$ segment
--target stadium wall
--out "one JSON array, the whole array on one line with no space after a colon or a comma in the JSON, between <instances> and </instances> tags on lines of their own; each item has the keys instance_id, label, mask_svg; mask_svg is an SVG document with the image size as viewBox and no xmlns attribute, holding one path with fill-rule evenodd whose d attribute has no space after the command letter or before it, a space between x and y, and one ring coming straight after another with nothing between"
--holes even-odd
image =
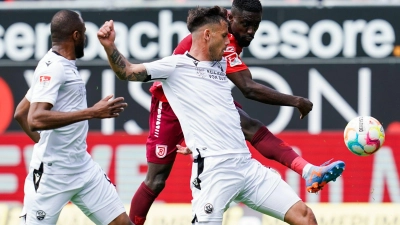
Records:
<instances>
[{"instance_id":1,"label":"stadium wall","mask_svg":"<svg viewBox=\"0 0 400 225\"><path fill-rule=\"evenodd\" d=\"M264 7L263 19L256 36L250 47L245 49L242 57L252 71L254 79L285 93L308 97L314 104L314 109L305 120L299 120L299 113L294 108L269 106L246 100L236 88L233 89L234 98L241 103L249 114L265 123L275 133L285 130L301 130L316 134L326 130L342 130L349 120L359 115L371 115L381 121L385 128L399 121L400 99L393 96L399 96L400 91L397 85L400 81L398 74L400 58L399 34L397 12L400 8L395 6L367 7L342 7L327 8L307 7ZM104 96L114 92L118 96L124 96L130 107L116 120L103 121L97 120L90 121L91 130L108 134L118 131L124 131L130 134L139 134L148 129L149 89L150 84L130 83L117 80L109 68L104 52L95 35L99 27L105 20L112 19L116 21L117 38L116 43L121 52L133 62L147 61L170 55L178 41L188 33L185 23L188 8L129 8L125 10L78 9L87 23L87 42L84 59L78 61L78 65L87 85L88 104L92 105ZM47 10L2 10L0 20L0 93L3 97L1 111L0 133L21 130L16 122L12 120L12 114L16 105L23 97L30 85L32 75L38 60L49 50L49 21L56 10Z\"/></svg>"}]
</instances>

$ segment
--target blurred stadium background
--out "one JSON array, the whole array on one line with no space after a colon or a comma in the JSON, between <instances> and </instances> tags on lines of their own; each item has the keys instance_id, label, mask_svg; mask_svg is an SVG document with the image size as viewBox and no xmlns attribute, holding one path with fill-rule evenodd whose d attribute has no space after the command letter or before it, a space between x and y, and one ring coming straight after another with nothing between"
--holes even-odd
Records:
<instances>
[{"instance_id":1,"label":"blurred stadium background","mask_svg":"<svg viewBox=\"0 0 400 225\"><path fill-rule=\"evenodd\" d=\"M305 183L301 177L284 167L262 157L252 149L253 156L265 164L278 170L282 176L314 210L321 225L400 225L400 75L400 0L263 0L263 19L254 41L244 52L242 57L250 68L256 80L282 92L308 97L314 104L314 110L303 120L299 120L299 113L291 108L267 106L246 99L233 87L234 98L240 102L251 116L259 119L312 163L321 164L332 158L344 160L347 164L346 170L341 178L330 184L319 195L305 193ZM30 80L37 62L49 49L49 23L53 14L60 9L68 8L79 11L85 20L87 29L87 44L84 58L78 61L78 66L87 84L88 105L92 105L110 92L125 97L130 107L117 119L90 121L90 131L88 139L88 150L115 183L122 199L128 205L133 194L145 177L146 171L145 145L150 98L148 90L150 84L128 83L117 80L109 68L102 49L96 37L97 30L106 20L113 19L116 23L118 49L133 62L147 61L170 55L179 40L188 33L185 24L188 9L199 5L204 6L221 5L229 8L231 1L183 0L17 1L0 1L0 225L17 225L23 197L23 185L33 144L23 133L13 118L14 109L25 94L30 85ZM158 198L148 217L146 225L178 225L189 224L191 219L189 182L191 161L191 156L178 156L166 189ZM347 150L343 142L343 130L349 120L359 115L370 115L381 121L386 131L386 141L383 148L371 157L355 156ZM282 223L253 211L239 204L232 207L226 214L224 225L273 225ZM72 205L68 205L63 211L58 224L92 224L83 214Z\"/></svg>"}]
</instances>

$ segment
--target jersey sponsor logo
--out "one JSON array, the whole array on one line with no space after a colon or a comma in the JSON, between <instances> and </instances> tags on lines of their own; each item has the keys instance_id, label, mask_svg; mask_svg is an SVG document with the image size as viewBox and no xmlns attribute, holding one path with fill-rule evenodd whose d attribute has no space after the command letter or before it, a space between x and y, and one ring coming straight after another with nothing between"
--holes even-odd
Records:
<instances>
[{"instance_id":1,"label":"jersey sponsor logo","mask_svg":"<svg viewBox=\"0 0 400 225\"><path fill-rule=\"evenodd\" d=\"M165 145L156 145L156 149L155 152L157 157L160 158L164 158L167 154L167 147L169 146Z\"/></svg>"},{"instance_id":2,"label":"jersey sponsor logo","mask_svg":"<svg viewBox=\"0 0 400 225\"><path fill-rule=\"evenodd\" d=\"M50 82L51 78L51 76L40 76L39 79L40 85L44 87L48 86Z\"/></svg>"},{"instance_id":3,"label":"jersey sponsor logo","mask_svg":"<svg viewBox=\"0 0 400 225\"><path fill-rule=\"evenodd\" d=\"M213 211L213 205L209 203L208 203L204 206L204 210L206 214L211 214Z\"/></svg>"},{"instance_id":4,"label":"jersey sponsor logo","mask_svg":"<svg viewBox=\"0 0 400 225\"><path fill-rule=\"evenodd\" d=\"M237 53L233 52L235 53L230 54L225 57L231 68L232 67L237 66L237 65L241 65L242 63L242 62Z\"/></svg>"},{"instance_id":5,"label":"jersey sponsor logo","mask_svg":"<svg viewBox=\"0 0 400 225\"><path fill-rule=\"evenodd\" d=\"M36 212L36 216L38 220L43 220L45 218L46 214L43 210L39 210Z\"/></svg>"}]
</instances>

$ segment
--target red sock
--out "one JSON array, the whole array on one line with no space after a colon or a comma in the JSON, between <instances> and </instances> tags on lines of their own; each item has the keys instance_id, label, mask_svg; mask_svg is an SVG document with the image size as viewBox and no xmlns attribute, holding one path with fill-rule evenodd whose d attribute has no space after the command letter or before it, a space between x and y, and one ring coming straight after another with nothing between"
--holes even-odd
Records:
<instances>
[{"instance_id":1,"label":"red sock","mask_svg":"<svg viewBox=\"0 0 400 225\"><path fill-rule=\"evenodd\" d=\"M280 163L293 170L302 176L302 171L307 162L297 154L290 146L274 135L263 125L256 133L253 137L250 143L252 144L254 148L258 150L264 157L274 160ZM298 163L292 163L296 161ZM306 162L305 164L302 163Z\"/></svg>"},{"instance_id":2,"label":"red sock","mask_svg":"<svg viewBox=\"0 0 400 225\"><path fill-rule=\"evenodd\" d=\"M147 186L143 181L142 183L136 192L132 199L131 203L129 216L131 221L136 225L143 225L145 221L147 215L149 211L151 206L158 195L148 187Z\"/></svg>"}]
</instances>

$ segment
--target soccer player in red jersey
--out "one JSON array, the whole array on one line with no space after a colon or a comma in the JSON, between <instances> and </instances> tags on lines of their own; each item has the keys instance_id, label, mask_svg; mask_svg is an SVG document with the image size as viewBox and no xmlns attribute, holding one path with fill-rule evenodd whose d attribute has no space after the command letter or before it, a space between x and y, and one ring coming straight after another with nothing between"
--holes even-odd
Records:
<instances>
[{"instance_id":1,"label":"soccer player in red jersey","mask_svg":"<svg viewBox=\"0 0 400 225\"><path fill-rule=\"evenodd\" d=\"M184 139L180 125L164 94L160 83L155 83L150 89L152 96L149 124L149 135L146 145L147 149L148 171L145 180L140 186L132 199L129 217L136 224L144 224L146 216L153 202L165 187L165 183L171 171L177 152L177 147ZM302 97L284 94L254 81L249 69L239 56L244 47L248 47L254 37L262 18L262 7L259 0L233 0L231 12L227 15L230 23L229 45L224 54L228 64L227 73L228 78L238 87L245 97L254 100L267 104L296 107L300 113L301 120L312 110L312 103L307 99ZM264 124L257 120L252 118L235 102L240 115L242 130L247 141L265 157L276 161L292 169L306 179L306 188L308 192L315 193L322 189L324 185L341 175L345 166L344 162L337 161L325 166L315 166L309 163L295 152L291 147L271 133ZM183 54L191 49L192 37L190 35L181 41L175 50L173 54ZM191 151L180 146L180 153L186 153Z\"/></svg>"}]
</instances>

